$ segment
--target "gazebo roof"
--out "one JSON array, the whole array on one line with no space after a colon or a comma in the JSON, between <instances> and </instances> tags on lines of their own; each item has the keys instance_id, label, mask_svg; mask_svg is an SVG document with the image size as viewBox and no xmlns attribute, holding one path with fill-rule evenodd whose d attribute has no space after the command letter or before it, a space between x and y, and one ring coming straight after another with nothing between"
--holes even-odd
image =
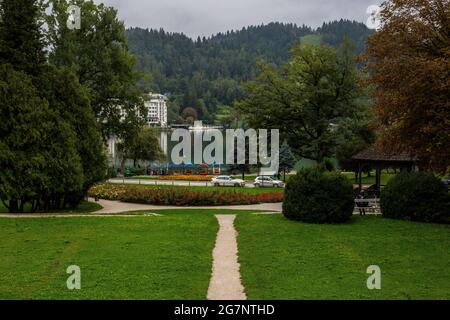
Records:
<instances>
[{"instance_id":1,"label":"gazebo roof","mask_svg":"<svg viewBox=\"0 0 450 320\"><path fill-rule=\"evenodd\" d=\"M371 146L352 157L353 160L365 161L380 162L416 162L418 158L411 156L408 152L404 152L396 154L384 152L379 148L375 146Z\"/></svg>"}]
</instances>

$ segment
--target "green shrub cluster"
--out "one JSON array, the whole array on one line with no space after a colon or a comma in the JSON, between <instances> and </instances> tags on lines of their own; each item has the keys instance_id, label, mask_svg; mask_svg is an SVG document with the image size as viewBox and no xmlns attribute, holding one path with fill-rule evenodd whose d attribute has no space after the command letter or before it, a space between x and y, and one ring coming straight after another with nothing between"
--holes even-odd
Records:
<instances>
[{"instance_id":1,"label":"green shrub cluster","mask_svg":"<svg viewBox=\"0 0 450 320\"><path fill-rule=\"evenodd\" d=\"M351 219L354 208L354 197L352 185L345 177L337 173L326 173L318 168L302 170L290 179L285 191L285 195L283 205L283 213L286 218L309 223L340 223L345 222Z\"/></svg>"},{"instance_id":2,"label":"green shrub cluster","mask_svg":"<svg viewBox=\"0 0 450 320\"><path fill-rule=\"evenodd\" d=\"M381 208L383 216L387 218L408 220L426 222L435 222L439 223L450 222L450 197L446 186L436 177L431 173L422 172L408 173L404 172L391 179L381 194Z\"/></svg>"}]
</instances>

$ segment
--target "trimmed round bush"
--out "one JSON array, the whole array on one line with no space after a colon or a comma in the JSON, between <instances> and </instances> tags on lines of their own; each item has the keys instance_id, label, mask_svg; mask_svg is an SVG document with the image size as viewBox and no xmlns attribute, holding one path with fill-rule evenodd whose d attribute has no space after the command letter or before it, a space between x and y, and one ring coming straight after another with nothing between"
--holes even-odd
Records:
<instances>
[{"instance_id":1,"label":"trimmed round bush","mask_svg":"<svg viewBox=\"0 0 450 320\"><path fill-rule=\"evenodd\" d=\"M405 172L398 175L390 180L384 190L382 190L380 203L383 216L387 218L425 222L450 223L450 197L446 186L436 177L432 173L422 172L407 173Z\"/></svg>"},{"instance_id":2,"label":"trimmed round bush","mask_svg":"<svg viewBox=\"0 0 450 320\"><path fill-rule=\"evenodd\" d=\"M326 173L318 168L302 170L290 179L286 187L283 205L283 214L287 219L311 223L341 223L349 221L353 215L354 205L354 196L352 184L347 178L337 173Z\"/></svg>"}]
</instances>

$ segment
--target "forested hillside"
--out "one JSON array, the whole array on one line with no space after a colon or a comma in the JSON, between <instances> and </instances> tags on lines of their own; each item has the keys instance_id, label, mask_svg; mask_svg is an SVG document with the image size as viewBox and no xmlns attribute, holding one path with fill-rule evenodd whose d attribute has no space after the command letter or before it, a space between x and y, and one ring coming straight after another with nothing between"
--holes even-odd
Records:
<instances>
[{"instance_id":1,"label":"forested hillside","mask_svg":"<svg viewBox=\"0 0 450 320\"><path fill-rule=\"evenodd\" d=\"M198 38L194 40L182 34L165 32L164 30L153 30L134 28L127 30L130 49L137 56L139 71L152 75L150 79L142 80L140 84L143 90L169 94L171 98L169 117L173 121L181 122L195 118L212 122L228 112L228 107L236 99L242 98L243 92L240 86L240 82L251 79L255 73L257 60L261 59L269 63L280 64L288 60L292 46L307 41L338 46L347 35L356 45L356 53L363 51L365 39L373 32L361 23L342 20L324 24L315 31L309 27L292 24L272 23L266 25L245 27L241 30L218 34L208 38Z\"/></svg>"}]
</instances>

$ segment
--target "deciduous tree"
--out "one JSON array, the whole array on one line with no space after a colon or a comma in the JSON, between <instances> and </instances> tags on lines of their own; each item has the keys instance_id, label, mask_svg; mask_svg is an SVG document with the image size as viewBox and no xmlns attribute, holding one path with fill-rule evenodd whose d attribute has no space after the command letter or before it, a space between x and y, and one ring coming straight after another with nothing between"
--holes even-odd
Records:
<instances>
[{"instance_id":1,"label":"deciduous tree","mask_svg":"<svg viewBox=\"0 0 450 320\"><path fill-rule=\"evenodd\" d=\"M125 165L126 160L129 159L133 160L135 167L138 160L145 161L157 161L164 160L165 156L160 146L155 129L146 127L137 132L133 137L129 137L126 141L122 141L118 143L118 149L121 154L121 170L123 174Z\"/></svg>"},{"instance_id":2,"label":"deciduous tree","mask_svg":"<svg viewBox=\"0 0 450 320\"><path fill-rule=\"evenodd\" d=\"M253 127L259 127L280 129L282 135L297 155L320 162L334 155L336 145L339 141L335 125L347 119L356 117L365 110L366 105L361 103L361 98L365 96L358 84L359 76L351 46L347 41L337 50L324 45L303 45L293 48L290 62L279 68L264 64L260 64L261 70L257 80L247 83L246 87L248 95L246 99L239 102L236 107L242 112Z\"/></svg>"},{"instance_id":3,"label":"deciduous tree","mask_svg":"<svg viewBox=\"0 0 450 320\"><path fill-rule=\"evenodd\" d=\"M46 19L49 27L48 38L49 42L54 48L50 54L50 62L58 67L66 67L74 72L80 83L88 89L93 110L102 130L103 136L105 140L112 136L124 137L131 126L139 128L144 124L147 113L141 93L135 81L139 76L135 69L135 59L128 49L123 22L119 21L116 9L101 4L97 5L91 1L81 0L75 0L71 2L81 8L81 28L77 30L70 30L67 25L69 2L62 0L46 0L47 5L51 5L51 10Z\"/></svg>"},{"instance_id":4,"label":"deciduous tree","mask_svg":"<svg viewBox=\"0 0 450 320\"><path fill-rule=\"evenodd\" d=\"M370 83L375 86L374 98L380 136L380 143L387 151L396 152L406 151L418 157L423 167L441 172L450 171L450 4L449 0L387 0L382 6L381 18L382 26L378 32L369 38L366 56L366 63L371 75Z\"/></svg>"}]
</instances>

